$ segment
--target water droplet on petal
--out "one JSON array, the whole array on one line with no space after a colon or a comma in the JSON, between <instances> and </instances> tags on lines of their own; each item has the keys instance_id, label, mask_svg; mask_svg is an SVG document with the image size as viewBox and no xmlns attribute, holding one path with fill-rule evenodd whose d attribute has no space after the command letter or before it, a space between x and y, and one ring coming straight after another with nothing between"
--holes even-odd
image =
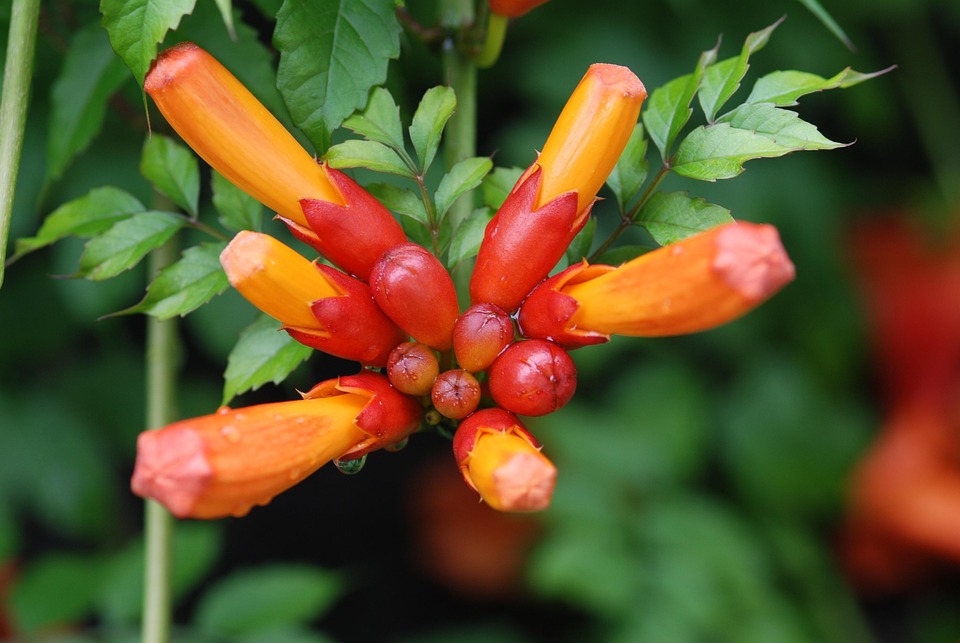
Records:
<instances>
[{"instance_id":1,"label":"water droplet on petal","mask_svg":"<svg viewBox=\"0 0 960 643\"><path fill-rule=\"evenodd\" d=\"M346 475L353 475L358 473L363 467L368 456L364 455L359 458L343 461L335 459L333 461L334 466L342 473Z\"/></svg>"},{"instance_id":2,"label":"water droplet on petal","mask_svg":"<svg viewBox=\"0 0 960 643\"><path fill-rule=\"evenodd\" d=\"M216 414L219 415L223 415L227 414L231 411L230 407L226 406L222 406L217 409Z\"/></svg>"},{"instance_id":3,"label":"water droplet on petal","mask_svg":"<svg viewBox=\"0 0 960 643\"><path fill-rule=\"evenodd\" d=\"M220 431L221 436L228 442L232 444L238 443L242 438L240 431L235 427L231 425L226 425L221 428Z\"/></svg>"},{"instance_id":4,"label":"water droplet on petal","mask_svg":"<svg viewBox=\"0 0 960 643\"><path fill-rule=\"evenodd\" d=\"M409 441L409 437L406 437L392 444L383 447L385 451L392 452L396 452L400 451L406 447Z\"/></svg>"},{"instance_id":5,"label":"water droplet on petal","mask_svg":"<svg viewBox=\"0 0 960 643\"><path fill-rule=\"evenodd\" d=\"M300 477L301 473L299 469L297 468L291 468L288 474L291 481L292 480L298 480Z\"/></svg>"}]
</instances>

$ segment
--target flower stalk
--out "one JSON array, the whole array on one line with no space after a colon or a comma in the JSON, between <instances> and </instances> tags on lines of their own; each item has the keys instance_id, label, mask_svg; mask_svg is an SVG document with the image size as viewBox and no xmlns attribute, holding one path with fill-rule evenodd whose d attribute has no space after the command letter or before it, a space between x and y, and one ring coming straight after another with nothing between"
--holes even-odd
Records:
<instances>
[{"instance_id":1,"label":"flower stalk","mask_svg":"<svg viewBox=\"0 0 960 643\"><path fill-rule=\"evenodd\" d=\"M40 4L39 0L17 0L12 6L0 109L0 286L2 286L5 269L7 240L9 235L15 191L25 129Z\"/></svg>"}]
</instances>

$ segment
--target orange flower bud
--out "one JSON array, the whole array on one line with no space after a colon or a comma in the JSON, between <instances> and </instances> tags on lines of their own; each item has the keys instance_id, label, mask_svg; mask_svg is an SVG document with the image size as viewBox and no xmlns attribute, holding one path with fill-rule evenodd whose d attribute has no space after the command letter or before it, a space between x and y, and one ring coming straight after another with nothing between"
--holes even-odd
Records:
<instances>
[{"instance_id":1,"label":"orange flower bud","mask_svg":"<svg viewBox=\"0 0 960 643\"><path fill-rule=\"evenodd\" d=\"M608 266L577 266L548 280L529 297L519 315L522 332L527 336L556 338L561 344L574 345L578 337L582 345L613 334L636 336L660 336L685 334L710 329L742 316L767 299L795 277L795 270L773 226L741 222L719 226L643 255L616 268Z\"/></svg>"},{"instance_id":2,"label":"orange flower bud","mask_svg":"<svg viewBox=\"0 0 960 643\"><path fill-rule=\"evenodd\" d=\"M454 349L458 364L468 371L475 372L485 370L507 346L513 342L515 334L513 323L509 315L500 308L492 304L486 303L472 306L458 319L454 327Z\"/></svg>"},{"instance_id":3,"label":"orange flower bud","mask_svg":"<svg viewBox=\"0 0 960 643\"><path fill-rule=\"evenodd\" d=\"M493 408L475 412L461 423L454 437L453 447L456 460L466 483L480 494L481 498L493 508L502 511L528 512L546 509L550 503L556 479L556 468L541 452L537 441L514 415L501 409Z\"/></svg>"},{"instance_id":4,"label":"orange flower bud","mask_svg":"<svg viewBox=\"0 0 960 643\"><path fill-rule=\"evenodd\" d=\"M515 18L523 15L527 13L540 5L544 4L549 0L489 0L489 6L492 13L509 18Z\"/></svg>"},{"instance_id":5,"label":"orange flower bud","mask_svg":"<svg viewBox=\"0 0 960 643\"><path fill-rule=\"evenodd\" d=\"M620 65L592 64L563 109L535 164L543 170L542 184L536 204L536 208L569 191L577 191L579 212L592 203L619 159L635 127L646 92L642 83L631 70Z\"/></svg>"},{"instance_id":6,"label":"orange flower bud","mask_svg":"<svg viewBox=\"0 0 960 643\"><path fill-rule=\"evenodd\" d=\"M316 161L263 105L225 68L213 57L193 43L181 43L161 53L146 76L144 87L168 122L186 142L210 165L226 178L272 210L301 225L308 225L299 203L302 198L321 199L339 204L344 202Z\"/></svg>"},{"instance_id":7,"label":"orange flower bud","mask_svg":"<svg viewBox=\"0 0 960 643\"><path fill-rule=\"evenodd\" d=\"M494 303L511 313L557 263L585 223L597 194L622 153L635 126L646 91L637 77L628 68L612 65L596 64L591 66L562 111L537 161L525 172L486 229L470 284L471 303Z\"/></svg>"},{"instance_id":8,"label":"orange flower bud","mask_svg":"<svg viewBox=\"0 0 960 643\"><path fill-rule=\"evenodd\" d=\"M356 425L366 433L367 437L343 453L339 459L346 460L355 459L375 450L395 444L403 440L418 427L422 417L422 408L417 400L398 391L389 382L387 377L378 373L366 371L356 375L344 376L322 382L303 395L305 399L336 399L343 397L359 396L369 401L356 417Z\"/></svg>"},{"instance_id":9,"label":"orange flower bud","mask_svg":"<svg viewBox=\"0 0 960 643\"><path fill-rule=\"evenodd\" d=\"M131 484L134 493L157 500L179 518L215 518L244 515L256 504L265 505L277 494L291 487L331 460L337 458L370 437L356 425L356 418L369 401L365 396L353 394L332 398L273 403L232 410L224 407L216 413L174 423L161 429L144 432L138 437L136 462Z\"/></svg>"},{"instance_id":10,"label":"orange flower bud","mask_svg":"<svg viewBox=\"0 0 960 643\"><path fill-rule=\"evenodd\" d=\"M409 395L422 396L430 394L434 382L439 373L439 365L438 360L432 349L424 344L413 342L405 342L394 348L388 357L387 372L390 383L401 392Z\"/></svg>"},{"instance_id":11,"label":"orange flower bud","mask_svg":"<svg viewBox=\"0 0 960 643\"><path fill-rule=\"evenodd\" d=\"M271 236L257 232L243 231L238 234L221 254L220 261L232 285L256 307L281 322L285 330L297 341L336 356L374 366L385 366L390 351L398 344L406 340L406 335L382 313L373 300L367 285L328 266L314 264Z\"/></svg>"}]
</instances>

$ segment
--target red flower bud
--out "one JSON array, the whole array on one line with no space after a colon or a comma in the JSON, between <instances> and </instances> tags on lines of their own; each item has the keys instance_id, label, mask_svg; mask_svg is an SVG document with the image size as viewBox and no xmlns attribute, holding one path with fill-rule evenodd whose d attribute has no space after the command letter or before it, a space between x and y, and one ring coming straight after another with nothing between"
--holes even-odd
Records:
<instances>
[{"instance_id":1,"label":"red flower bud","mask_svg":"<svg viewBox=\"0 0 960 643\"><path fill-rule=\"evenodd\" d=\"M513 324L509 315L500 308L492 304L485 303L471 306L460 317L455 324L453 340L455 354L459 365L468 371L475 372L485 370L508 345L513 342L515 334Z\"/></svg>"},{"instance_id":2,"label":"red flower bud","mask_svg":"<svg viewBox=\"0 0 960 643\"><path fill-rule=\"evenodd\" d=\"M515 18L525 14L537 7L547 2L549 0L489 0L490 11L495 14L510 18Z\"/></svg>"},{"instance_id":3,"label":"red flower bud","mask_svg":"<svg viewBox=\"0 0 960 643\"><path fill-rule=\"evenodd\" d=\"M368 280L370 271L376 261L387 249L407 241L404 231L392 214L375 198L343 172L323 165L327 177L343 197L343 204L320 199L304 198L299 202L310 228L305 227L293 220L280 217L296 237L313 247L332 263L364 281Z\"/></svg>"},{"instance_id":4,"label":"red flower bud","mask_svg":"<svg viewBox=\"0 0 960 643\"><path fill-rule=\"evenodd\" d=\"M356 417L356 426L368 434L367 438L341 455L340 460L356 459L372 451L400 442L418 428L422 415L422 408L416 399L403 394L390 385L386 376L372 372L365 372L351 376L344 376L319 383L304 395L305 399L337 398L343 396L360 396L369 400Z\"/></svg>"},{"instance_id":5,"label":"red flower bud","mask_svg":"<svg viewBox=\"0 0 960 643\"><path fill-rule=\"evenodd\" d=\"M460 312L456 292L452 279L440 261L426 249L414 243L404 243L387 250L375 264L370 274L370 283L374 298L386 315L418 341L440 351L449 350L452 346L453 326Z\"/></svg>"},{"instance_id":6,"label":"red flower bud","mask_svg":"<svg viewBox=\"0 0 960 643\"><path fill-rule=\"evenodd\" d=\"M239 233L221 254L220 260L231 283L240 293L258 308L282 322L284 329L297 341L336 356L374 366L385 366L390 349L407 339L406 335L382 313L373 300L367 285L328 266L314 264L274 238L261 233L245 231Z\"/></svg>"},{"instance_id":7,"label":"red flower bud","mask_svg":"<svg viewBox=\"0 0 960 643\"><path fill-rule=\"evenodd\" d=\"M390 383L401 392L409 395L424 396L430 393L435 379L439 374L439 366L437 358L432 349L423 344L414 342L406 342L393 349L388 357L387 372Z\"/></svg>"},{"instance_id":8,"label":"red flower bud","mask_svg":"<svg viewBox=\"0 0 960 643\"><path fill-rule=\"evenodd\" d=\"M462 419L477 409L481 398L481 388L476 378L468 372L462 369L455 369L444 372L437 377L432 388L431 397L434 406L439 413L451 419Z\"/></svg>"},{"instance_id":9,"label":"red flower bud","mask_svg":"<svg viewBox=\"0 0 960 643\"><path fill-rule=\"evenodd\" d=\"M576 192L565 193L536 209L535 203L539 190L542 172L539 168L510 194L486 228L470 282L470 294L472 304L491 303L508 312L514 311L537 284L543 280L563 255L572 240L583 226L589 213L589 205L582 213L578 213Z\"/></svg>"},{"instance_id":10,"label":"red flower bud","mask_svg":"<svg viewBox=\"0 0 960 643\"><path fill-rule=\"evenodd\" d=\"M466 483L480 494L482 499L495 509L503 511L539 511L549 507L556 479L556 468L541 452L537 441L514 415L501 409L494 408L477 411L461 422L454 437L453 446L455 458Z\"/></svg>"},{"instance_id":11,"label":"red flower bud","mask_svg":"<svg viewBox=\"0 0 960 643\"><path fill-rule=\"evenodd\" d=\"M517 414L531 416L546 415L563 407L572 397L575 391L577 378L576 367L567 352L552 342L537 339L515 342L499 356L488 371L490 393L497 405Z\"/></svg>"}]
</instances>

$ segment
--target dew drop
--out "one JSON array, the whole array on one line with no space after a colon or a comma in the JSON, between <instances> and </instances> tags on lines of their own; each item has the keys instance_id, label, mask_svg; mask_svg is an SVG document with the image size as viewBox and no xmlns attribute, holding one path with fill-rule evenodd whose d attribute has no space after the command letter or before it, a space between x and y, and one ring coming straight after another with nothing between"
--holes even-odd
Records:
<instances>
[{"instance_id":1,"label":"dew drop","mask_svg":"<svg viewBox=\"0 0 960 643\"><path fill-rule=\"evenodd\" d=\"M232 410L227 406L222 406L217 409L216 414L219 415L223 415L227 414Z\"/></svg>"},{"instance_id":2,"label":"dew drop","mask_svg":"<svg viewBox=\"0 0 960 643\"><path fill-rule=\"evenodd\" d=\"M300 470L297 468L291 468L288 474L290 479L294 481L299 479L301 474Z\"/></svg>"},{"instance_id":3,"label":"dew drop","mask_svg":"<svg viewBox=\"0 0 960 643\"><path fill-rule=\"evenodd\" d=\"M346 475L354 475L360 472L366 462L367 456L365 455L359 458L343 461L335 459L333 461L334 466L342 473Z\"/></svg>"},{"instance_id":4,"label":"dew drop","mask_svg":"<svg viewBox=\"0 0 960 643\"><path fill-rule=\"evenodd\" d=\"M221 428L220 431L221 436L229 443L234 444L240 442L242 436L239 430L235 427L231 425L226 425Z\"/></svg>"},{"instance_id":5,"label":"dew drop","mask_svg":"<svg viewBox=\"0 0 960 643\"><path fill-rule=\"evenodd\" d=\"M385 451L392 452L397 452L403 450L407 445L409 441L409 437L406 437L394 443L383 447Z\"/></svg>"}]
</instances>

